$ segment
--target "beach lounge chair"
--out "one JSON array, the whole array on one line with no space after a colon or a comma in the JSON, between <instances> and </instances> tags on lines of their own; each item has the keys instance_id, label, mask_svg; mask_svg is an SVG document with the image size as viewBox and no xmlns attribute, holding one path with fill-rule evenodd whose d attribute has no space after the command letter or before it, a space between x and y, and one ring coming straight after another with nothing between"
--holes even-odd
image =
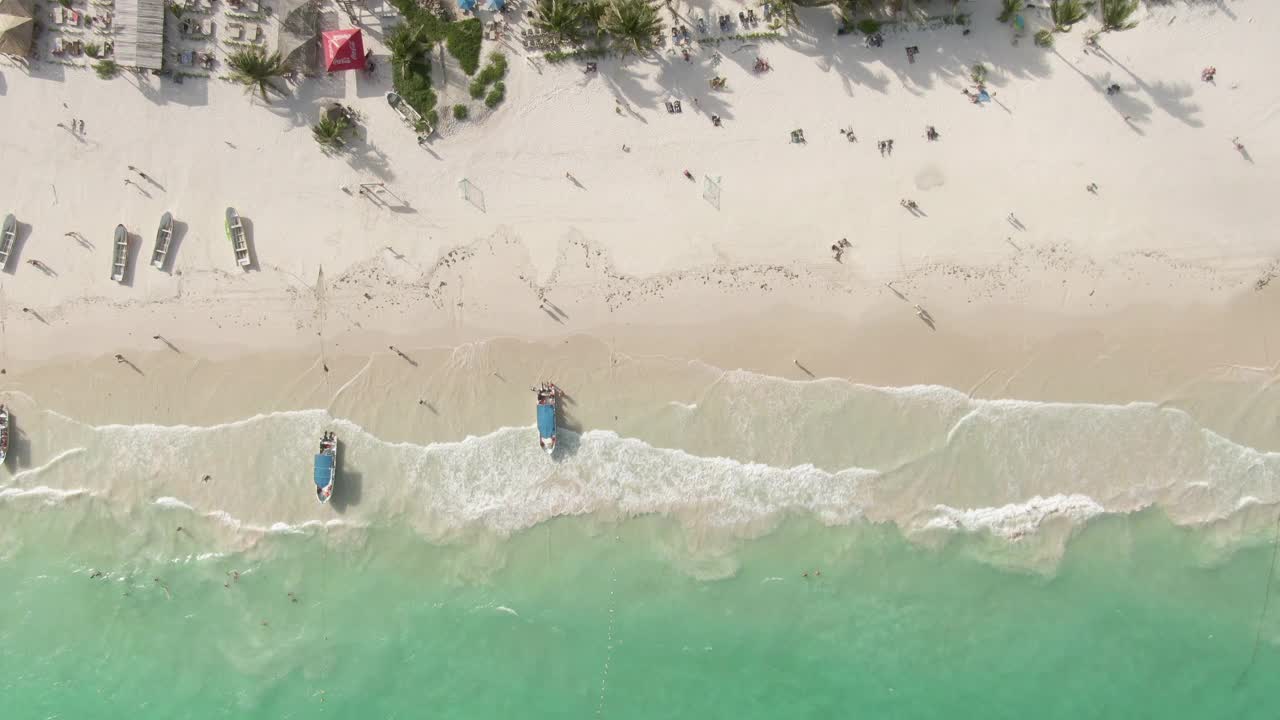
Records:
<instances>
[{"instance_id":1,"label":"beach lounge chair","mask_svg":"<svg viewBox=\"0 0 1280 720\"><path fill-rule=\"evenodd\" d=\"M244 25L241 23L228 23L226 26L226 35L227 39L238 41L244 39Z\"/></svg>"},{"instance_id":2,"label":"beach lounge chair","mask_svg":"<svg viewBox=\"0 0 1280 720\"><path fill-rule=\"evenodd\" d=\"M252 37L252 42L257 43L265 43L265 36L263 27L259 25L254 27L254 33Z\"/></svg>"}]
</instances>

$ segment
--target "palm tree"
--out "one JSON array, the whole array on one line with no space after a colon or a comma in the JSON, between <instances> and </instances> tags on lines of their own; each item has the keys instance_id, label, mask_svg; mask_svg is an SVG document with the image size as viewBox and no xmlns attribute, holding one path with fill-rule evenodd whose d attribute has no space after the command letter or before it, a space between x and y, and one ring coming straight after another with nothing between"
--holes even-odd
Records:
<instances>
[{"instance_id":1,"label":"palm tree","mask_svg":"<svg viewBox=\"0 0 1280 720\"><path fill-rule=\"evenodd\" d=\"M1001 12L998 16L998 21L1002 23L1006 23L1011 21L1015 15L1023 9L1023 0L1002 0Z\"/></svg>"},{"instance_id":2,"label":"palm tree","mask_svg":"<svg viewBox=\"0 0 1280 720\"><path fill-rule=\"evenodd\" d=\"M409 23L404 23L393 29L386 37L387 48L392 51L392 62L394 70L400 74L406 73L410 66L418 62L419 58L430 50L431 44L427 37L424 26Z\"/></svg>"},{"instance_id":3,"label":"palm tree","mask_svg":"<svg viewBox=\"0 0 1280 720\"><path fill-rule=\"evenodd\" d=\"M575 0L538 0L537 11L538 15L533 24L535 28L553 35L561 42L576 42L580 37L583 25L584 4Z\"/></svg>"},{"instance_id":4,"label":"palm tree","mask_svg":"<svg viewBox=\"0 0 1280 720\"><path fill-rule=\"evenodd\" d=\"M282 93L271 81L287 74L291 68L278 51L268 55L261 49L256 47L239 50L231 54L227 63L231 67L233 80L244 84L248 93L256 88L261 94L264 101L268 100L267 89Z\"/></svg>"},{"instance_id":5,"label":"palm tree","mask_svg":"<svg viewBox=\"0 0 1280 720\"><path fill-rule=\"evenodd\" d=\"M783 24L788 26L793 23L799 25L799 21L797 13L797 4L796 0L774 0L772 3L774 13L781 17Z\"/></svg>"},{"instance_id":6,"label":"palm tree","mask_svg":"<svg viewBox=\"0 0 1280 720\"><path fill-rule=\"evenodd\" d=\"M1055 32L1069 32L1072 26L1085 18L1086 12L1080 0L1052 0L1050 6Z\"/></svg>"},{"instance_id":7,"label":"palm tree","mask_svg":"<svg viewBox=\"0 0 1280 720\"><path fill-rule=\"evenodd\" d=\"M332 150L344 144L344 138L350 126L346 118L341 115L323 115L316 124L312 126L313 138L325 149Z\"/></svg>"},{"instance_id":8,"label":"palm tree","mask_svg":"<svg viewBox=\"0 0 1280 720\"><path fill-rule=\"evenodd\" d=\"M611 34L622 47L624 56L631 51L643 53L653 49L656 44L656 37L662 33L663 27L655 6L651 0L613 0L601 20L601 29Z\"/></svg>"},{"instance_id":9,"label":"palm tree","mask_svg":"<svg viewBox=\"0 0 1280 720\"><path fill-rule=\"evenodd\" d=\"M1104 30L1126 30L1135 26L1137 22L1128 22L1129 18L1138 6L1138 0L1101 0L1101 11Z\"/></svg>"}]
</instances>

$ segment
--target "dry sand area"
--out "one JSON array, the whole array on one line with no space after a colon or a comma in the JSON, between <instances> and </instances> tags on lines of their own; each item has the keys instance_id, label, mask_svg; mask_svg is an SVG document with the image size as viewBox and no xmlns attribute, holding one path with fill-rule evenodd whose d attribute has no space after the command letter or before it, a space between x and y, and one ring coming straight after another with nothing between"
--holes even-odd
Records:
<instances>
[{"instance_id":1,"label":"dry sand area","mask_svg":"<svg viewBox=\"0 0 1280 720\"><path fill-rule=\"evenodd\" d=\"M428 441L528 421L526 385L544 375L641 402L654 382L687 397L682 364L749 369L799 380L830 375L873 384L940 383L985 396L1108 401L1175 400L1189 383L1242 376L1267 384L1274 374L1280 237L1276 232L1279 9L1261 0L1144 6L1133 30L1101 34L1098 52L1085 52L1086 22L1044 50L997 23L994 2L969 3L972 33L955 28L887 34L883 48L865 48L857 35L837 37L829 8L808 9L783 39L700 47L687 63L677 53L603 60L593 75L576 62L552 65L509 43L508 100L491 114L448 123L422 148L383 101L384 83L340 75L306 82L267 104L220 80L174 83L136 74L102 82L88 70L0 65L0 209L22 222L14 260L0 279L0 386L44 406L96 422L215 422L286 407L332 407L335 413L357 413L340 399L358 376L367 386L361 401L397 408L370 429ZM320 103L337 98L361 112L364 137L344 157L322 155L309 133ZM491 384L484 392L453 391L453 421L394 422L421 410L418 393L449 366L448 383ZM237 268L222 226L226 206L236 206L250 229L255 265ZM162 272L148 265L157 221L166 210L179 222L173 266ZM118 222L131 230L137 255L123 284L110 281L111 233ZM975 105L962 95L973 63L986 64L993 102ZM657 377L613 372L627 358L665 358L674 369ZM381 181L396 200L381 205L339 189ZM598 405L583 420L607 428L615 413ZM57 125L74 115L87 123L82 138ZM483 193L482 203L458 193L464 177ZM705 177L719 178L718 204L704 196ZM127 185L132 164L154 180ZM843 237L850 243L839 263L830 248ZM756 56L769 59L771 72L753 72ZM707 87L717 74L728 79L724 92ZM1208 64L1219 70L1213 83L1199 79ZM711 10L676 2L681 15ZM1028 10L1033 30L1048 11ZM467 400L499 403L481 412Z\"/></svg>"}]
</instances>

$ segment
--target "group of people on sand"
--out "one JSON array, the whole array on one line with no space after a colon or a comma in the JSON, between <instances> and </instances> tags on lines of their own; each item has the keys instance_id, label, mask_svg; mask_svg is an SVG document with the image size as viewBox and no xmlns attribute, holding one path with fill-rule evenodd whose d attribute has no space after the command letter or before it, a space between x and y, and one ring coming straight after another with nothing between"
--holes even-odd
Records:
<instances>
[{"instance_id":1,"label":"group of people on sand","mask_svg":"<svg viewBox=\"0 0 1280 720\"><path fill-rule=\"evenodd\" d=\"M846 238L842 238L838 243L832 245L831 248L834 259L838 262L842 262L842 255L845 250L851 247L851 243Z\"/></svg>"}]
</instances>

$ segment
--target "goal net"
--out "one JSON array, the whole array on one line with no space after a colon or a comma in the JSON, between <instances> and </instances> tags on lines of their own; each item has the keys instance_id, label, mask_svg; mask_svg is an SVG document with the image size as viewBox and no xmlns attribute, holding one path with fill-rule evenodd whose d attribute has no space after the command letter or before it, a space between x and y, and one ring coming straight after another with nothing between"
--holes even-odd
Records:
<instances>
[{"instance_id":1,"label":"goal net","mask_svg":"<svg viewBox=\"0 0 1280 720\"><path fill-rule=\"evenodd\" d=\"M459 181L458 185L461 197L466 201L482 211L485 211L484 195L482 191L467 179L465 178Z\"/></svg>"},{"instance_id":2,"label":"goal net","mask_svg":"<svg viewBox=\"0 0 1280 720\"><path fill-rule=\"evenodd\" d=\"M721 189L720 184L721 178L707 175L704 178L703 196L706 201L718 210L720 207L720 193Z\"/></svg>"}]
</instances>

